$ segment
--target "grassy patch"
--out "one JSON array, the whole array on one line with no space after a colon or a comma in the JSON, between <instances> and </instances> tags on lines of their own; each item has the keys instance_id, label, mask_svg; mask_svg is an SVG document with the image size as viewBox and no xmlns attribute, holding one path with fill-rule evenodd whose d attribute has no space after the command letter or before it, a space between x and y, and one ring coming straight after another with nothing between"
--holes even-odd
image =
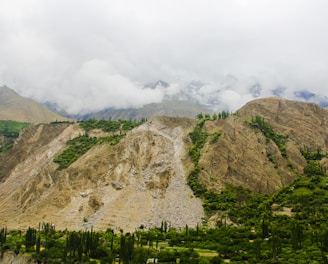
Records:
<instances>
[{"instance_id":1,"label":"grassy patch","mask_svg":"<svg viewBox=\"0 0 328 264\"><path fill-rule=\"evenodd\" d=\"M27 127L30 126L30 123L19 122L15 121L7 120L0 120L0 135L2 135L8 139L2 144L4 145L0 145L0 152L5 152L12 148L15 139L18 138L19 134L22 129Z\"/></svg>"},{"instance_id":2,"label":"grassy patch","mask_svg":"<svg viewBox=\"0 0 328 264\"><path fill-rule=\"evenodd\" d=\"M130 121L124 120L113 121L109 120L96 120L92 119L78 123L80 127L85 130L85 134L77 137L73 139L66 142L67 148L59 155L55 157L54 162L59 164L58 170L66 169L83 155L90 149L97 144L101 144L106 143L112 145L118 144L121 139L125 136L125 132L128 131L141 124L141 122ZM112 132L112 135L100 137L90 137L87 133L94 129L100 129L106 132Z\"/></svg>"}]
</instances>

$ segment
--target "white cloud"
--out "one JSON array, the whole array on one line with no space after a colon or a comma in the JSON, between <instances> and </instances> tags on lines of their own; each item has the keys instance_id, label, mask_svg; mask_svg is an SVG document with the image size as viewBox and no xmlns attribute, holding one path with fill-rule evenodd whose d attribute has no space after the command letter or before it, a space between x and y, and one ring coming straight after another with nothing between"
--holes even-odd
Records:
<instances>
[{"instance_id":1,"label":"white cloud","mask_svg":"<svg viewBox=\"0 0 328 264\"><path fill-rule=\"evenodd\" d=\"M147 89L143 88L143 85L139 85L119 73L107 62L95 59L85 62L71 77L71 78L62 84L62 90L66 91L61 98L60 94L56 103L63 106L69 113L76 113L82 110L84 112L101 110L109 106L116 108L141 107L143 105L150 102L161 102L163 95L161 90Z\"/></svg>"},{"instance_id":2,"label":"white cloud","mask_svg":"<svg viewBox=\"0 0 328 264\"><path fill-rule=\"evenodd\" d=\"M117 107L137 107L150 102L158 102L167 94L173 94L184 88L190 80L199 80L206 84L198 95L200 101L207 102L214 93L217 100L231 103L235 107L251 99L248 88L255 83L261 84L261 96L270 96L271 90L279 86L287 87L283 95L293 99L296 90L307 90L327 96L328 70L328 53L325 49L328 45L328 18L325 13L328 7L328 2L324 0L254 0L248 1L238 0L206 1L194 0L189 1L157 0L124 1L104 0L95 1L87 0L68 0L64 1L46 0L2 0L0 14L0 82L27 96L43 101L51 100L73 112L95 110L110 106ZM168 89L156 90L142 89L145 83L153 82L160 79L174 84ZM235 76L237 80L233 85L227 85L228 74Z\"/></svg>"}]
</instances>

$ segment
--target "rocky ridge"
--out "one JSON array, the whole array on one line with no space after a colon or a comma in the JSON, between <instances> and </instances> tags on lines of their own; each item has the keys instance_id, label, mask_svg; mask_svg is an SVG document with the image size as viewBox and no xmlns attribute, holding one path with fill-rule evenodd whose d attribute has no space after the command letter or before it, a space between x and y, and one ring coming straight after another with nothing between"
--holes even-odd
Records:
<instances>
[{"instance_id":1,"label":"rocky ridge","mask_svg":"<svg viewBox=\"0 0 328 264\"><path fill-rule=\"evenodd\" d=\"M328 152L328 129L327 125L328 110L311 103L307 103L275 98L266 98L252 101L225 120L219 120L212 122L207 122L206 127L207 132L211 134L217 131L223 132L218 142L214 144L206 143L201 156L200 165L203 169L199 179L212 190L219 191L228 183L235 185L241 185L257 192L270 194L292 181L299 174L303 173L303 168L307 163L300 150L305 147L314 152L319 146L323 153ZM275 133L281 134L288 137L286 144L287 157L283 157L278 147L272 140L268 140L260 130L250 126L247 122L257 115L261 116L274 129ZM325 159L322 166L327 167Z\"/></svg>"},{"instance_id":2,"label":"rocky ridge","mask_svg":"<svg viewBox=\"0 0 328 264\"><path fill-rule=\"evenodd\" d=\"M180 228L186 225L193 226L203 222L205 216L200 200L194 196L187 183L187 177L193 166L188 154L192 142L188 135L195 127L198 121L194 119L169 117L154 117L145 123L129 132L117 145L97 144L67 169L59 171L52 159L66 148L66 141L84 133L77 124L40 124L24 129L14 146L6 155L0 156L1 167L0 174L0 224L11 228L26 228L30 226L37 226L40 221L53 223L60 229L78 230L92 227L98 229L114 228L118 230L132 231L139 227L148 227L159 226L162 221L167 221L169 225ZM299 149L305 147L314 150L319 147L324 153L328 151L328 129L326 125L327 110L316 105L274 98L254 100L226 119L205 122L203 129L210 136L201 150L199 179L210 191L219 192L228 184L242 185L256 192L272 193L290 182L302 172L306 162ZM248 121L257 115L262 116L275 132L288 136L286 144L286 156L282 155L278 147L272 140L268 140L259 129L249 125ZM210 142L214 132L222 133L216 142ZM92 136L103 136L99 131L91 131ZM327 161L323 160L322 165L327 168Z\"/></svg>"},{"instance_id":3,"label":"rocky ridge","mask_svg":"<svg viewBox=\"0 0 328 264\"><path fill-rule=\"evenodd\" d=\"M195 121L187 119L181 119L155 118L130 132L118 146L97 145L66 170L62 171L55 170L57 165L52 162L54 157L64 148L66 141L82 133L76 125L68 125L51 141L47 143L46 125L40 125L31 132L31 128L26 129L12 151L16 151L20 146L20 141L39 142L38 151L29 151L24 158L6 177L0 186L0 204L2 217L2 223L10 228L27 228L32 222L36 224L41 221L55 223L58 228L80 229L92 226L96 229L105 229L109 227L117 227L131 231L140 226L150 227L160 225L162 221L167 221L169 225L181 228L187 224L194 226L201 222L204 214L200 199L195 198L190 188L186 184L186 172L182 161L187 158L184 143L186 139L186 133L192 128Z\"/></svg>"}]
</instances>

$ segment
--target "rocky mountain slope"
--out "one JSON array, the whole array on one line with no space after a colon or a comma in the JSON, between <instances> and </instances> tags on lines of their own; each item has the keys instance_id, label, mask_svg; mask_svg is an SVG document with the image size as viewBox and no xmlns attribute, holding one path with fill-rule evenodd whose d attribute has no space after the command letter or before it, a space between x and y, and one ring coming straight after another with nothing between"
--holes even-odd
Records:
<instances>
[{"instance_id":1,"label":"rocky mountain slope","mask_svg":"<svg viewBox=\"0 0 328 264\"><path fill-rule=\"evenodd\" d=\"M35 123L58 121L64 121L68 119L56 114L45 107L30 99L21 96L6 86L2 86L0 89L0 120L13 120L22 122Z\"/></svg>"},{"instance_id":2,"label":"rocky mountain slope","mask_svg":"<svg viewBox=\"0 0 328 264\"><path fill-rule=\"evenodd\" d=\"M110 227L119 227L125 230L133 230L141 225L148 226L160 225L162 220L179 227L184 227L186 223L194 226L202 220L203 212L201 201L195 198L191 190L186 184L186 176L187 172L182 161L186 159L184 141L188 132L193 128L194 120L185 119L156 118L130 132L119 144L113 147L106 144L98 145L92 149L67 169L63 171L56 170L58 165L53 162L54 157L64 148L66 141L75 137L83 132L77 124L71 125L64 124L48 125L43 124L31 127L24 131L14 147L3 160L3 165L7 163L7 169L2 170L2 177L3 181L0 185L0 203L2 219L2 224L12 227L23 227L43 221L54 223L60 228L79 229L93 225L96 229L104 229ZM20 157L16 155L19 151Z\"/></svg>"},{"instance_id":3,"label":"rocky mountain slope","mask_svg":"<svg viewBox=\"0 0 328 264\"><path fill-rule=\"evenodd\" d=\"M109 108L96 112L80 115L66 115L78 120L96 119L100 119L109 120L107 119L117 120L121 119L128 120L139 120L150 117L155 116L162 116L185 117L194 118L199 113L211 113L212 111L207 107L196 102L192 101L175 100L171 99L172 100L164 100L160 103L153 103L147 104L140 108L133 108L121 109Z\"/></svg>"},{"instance_id":4,"label":"rocky mountain slope","mask_svg":"<svg viewBox=\"0 0 328 264\"><path fill-rule=\"evenodd\" d=\"M9 228L25 228L36 225L40 222L54 223L58 229L81 229L93 226L94 229L121 228L129 232L140 226L159 226L163 220L176 227L195 226L206 218L200 199L196 198L187 183L187 178L194 165L187 152L193 144L188 134L193 131L199 121L194 119L171 117L154 117L131 131L115 146L103 143L93 147L67 169L57 170L58 165L52 160L66 148L66 141L84 133L78 124L40 124L24 129L14 146L10 151L0 157L0 212L1 216L0 225L5 225ZM293 180L298 174L302 173L306 162L299 149L306 147L312 151L319 147L324 152L328 152L327 110L316 105L274 98L254 100L226 119L207 120L202 128L208 135L205 145L200 151L199 168L199 181L212 191L219 193L226 184L242 185L256 192L272 193ZM248 122L257 115L262 116L277 134L285 135L287 139L285 143L286 155L282 151L272 139L268 139L259 128ZM99 136L103 134L98 131L90 131L89 136ZM217 141L211 141L216 131L221 133ZM323 160L323 166L327 166L327 162Z\"/></svg>"},{"instance_id":5,"label":"rocky mountain slope","mask_svg":"<svg viewBox=\"0 0 328 264\"><path fill-rule=\"evenodd\" d=\"M313 104L274 98L253 100L227 119L206 123L207 132L223 131L218 143L206 145L201 155L200 166L204 168L201 172L201 180L216 191L223 189L222 182L245 186L255 191L263 193L272 193L294 179L296 175L302 173L306 162L300 151L304 147L313 152L319 147L325 154L328 150L328 129L327 124L328 110ZM247 121L257 116L261 116L273 129L276 133L288 137L285 143L286 151L286 157L282 154L274 140L268 140L260 130L249 125Z\"/></svg>"}]
</instances>

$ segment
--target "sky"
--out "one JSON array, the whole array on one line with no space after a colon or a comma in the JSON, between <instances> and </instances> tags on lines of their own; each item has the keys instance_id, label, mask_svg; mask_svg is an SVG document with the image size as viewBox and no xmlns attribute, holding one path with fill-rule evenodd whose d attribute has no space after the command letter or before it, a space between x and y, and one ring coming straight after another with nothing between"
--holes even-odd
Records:
<instances>
[{"instance_id":1,"label":"sky","mask_svg":"<svg viewBox=\"0 0 328 264\"><path fill-rule=\"evenodd\" d=\"M298 91L306 91L323 96L328 96L328 0L322 0L123 0L119 1L109 0L0 0L0 84L5 85L22 95L32 98L40 102L50 101L72 114L96 111L109 107L121 108L140 107L148 103L161 102L165 97L183 93L188 90L191 82L200 82L203 86L191 95L202 103L214 102L230 110L235 110L255 97L250 88L257 89L257 97L271 96L278 87L280 96L294 100ZM171 86L155 89L147 88L144 84L153 83L159 80L167 81Z\"/></svg>"}]
</instances>

